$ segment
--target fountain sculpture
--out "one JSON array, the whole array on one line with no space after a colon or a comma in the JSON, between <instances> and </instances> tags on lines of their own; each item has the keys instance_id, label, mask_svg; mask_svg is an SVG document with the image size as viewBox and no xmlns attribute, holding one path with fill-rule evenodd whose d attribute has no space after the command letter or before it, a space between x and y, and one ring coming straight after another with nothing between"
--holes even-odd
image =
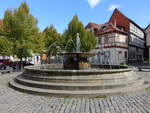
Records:
<instances>
[{"instance_id":1,"label":"fountain sculpture","mask_svg":"<svg viewBox=\"0 0 150 113\"><path fill-rule=\"evenodd\" d=\"M88 69L92 66L91 65L88 60L88 56L89 57L96 55L95 53L85 52L81 52L80 48L81 44L79 35L77 32L76 45L76 51L74 52L68 52L62 53L64 57L64 61L63 66L64 64L64 69L66 70L70 69L71 70L75 70Z\"/></svg>"},{"instance_id":2,"label":"fountain sculpture","mask_svg":"<svg viewBox=\"0 0 150 113\"><path fill-rule=\"evenodd\" d=\"M25 71L20 75L19 75L13 80L9 82L9 85L13 88L17 90L26 92L31 93L37 93L45 95L57 96L66 97L64 96L71 97L85 97L85 96L89 97L116 95L121 95L143 91L147 86L147 84L144 84L144 80L138 77L134 71L133 73L132 68L131 68L124 66L116 66L112 65L110 70L110 65L96 65L92 64L88 61L88 57L90 57L97 54L93 53L85 52L80 51L81 44L79 34L77 34L76 43L77 47L76 48L76 52L64 53L61 54L64 56L64 61L63 65L58 65L60 66L53 64L47 65L35 66L25 67Z\"/></svg>"}]
</instances>

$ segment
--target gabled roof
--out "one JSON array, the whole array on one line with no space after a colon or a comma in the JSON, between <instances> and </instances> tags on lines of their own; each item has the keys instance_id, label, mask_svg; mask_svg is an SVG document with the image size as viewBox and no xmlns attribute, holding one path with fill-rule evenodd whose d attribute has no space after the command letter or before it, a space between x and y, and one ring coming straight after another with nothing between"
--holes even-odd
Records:
<instances>
[{"instance_id":1,"label":"gabled roof","mask_svg":"<svg viewBox=\"0 0 150 113\"><path fill-rule=\"evenodd\" d=\"M90 23L84 28L88 29L86 28L94 28L94 33L97 35L99 35L111 32L118 32L126 35L128 33L126 32L122 29L122 30L118 28L114 25L109 23L101 24Z\"/></svg>"},{"instance_id":2,"label":"gabled roof","mask_svg":"<svg viewBox=\"0 0 150 113\"><path fill-rule=\"evenodd\" d=\"M104 24L101 26L101 30L100 28L96 33L96 35L99 35L111 32L117 32L127 35L127 31L126 33L125 31L118 28L116 26L112 24L106 23L108 24Z\"/></svg>"},{"instance_id":3,"label":"gabled roof","mask_svg":"<svg viewBox=\"0 0 150 113\"><path fill-rule=\"evenodd\" d=\"M108 22L109 22L115 13L116 13L120 14L118 15L121 16L129 20L131 20L120 11L116 8L110 18Z\"/></svg>"},{"instance_id":4,"label":"gabled roof","mask_svg":"<svg viewBox=\"0 0 150 113\"><path fill-rule=\"evenodd\" d=\"M119 24L122 23L120 24L125 24L126 26L124 27L126 27L126 31L128 31L129 28L128 29L127 27L129 27L129 21L130 22L134 24L136 26L141 30L144 31L141 27L132 20L126 16L120 11L116 8L113 13L111 17L108 22L111 23L111 19L112 20L115 18L118 23L119 20ZM113 24L113 23L112 22L112 24ZM128 24L128 25L127 26L127 24Z\"/></svg>"},{"instance_id":5,"label":"gabled roof","mask_svg":"<svg viewBox=\"0 0 150 113\"><path fill-rule=\"evenodd\" d=\"M90 24L89 22L85 28L87 29L88 28L92 28L90 27L95 28L99 28L101 26L99 24L93 23L90 22Z\"/></svg>"},{"instance_id":6,"label":"gabled roof","mask_svg":"<svg viewBox=\"0 0 150 113\"><path fill-rule=\"evenodd\" d=\"M109 24L113 24L117 26L123 26L125 30L125 31L129 32L129 27L130 21L128 17L127 17L123 14L117 9L115 9L113 13L108 22Z\"/></svg>"}]
</instances>

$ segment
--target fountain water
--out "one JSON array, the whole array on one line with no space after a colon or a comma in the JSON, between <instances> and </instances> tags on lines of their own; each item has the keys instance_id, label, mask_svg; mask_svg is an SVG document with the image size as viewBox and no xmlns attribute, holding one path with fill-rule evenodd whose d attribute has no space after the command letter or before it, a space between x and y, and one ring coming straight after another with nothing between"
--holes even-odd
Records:
<instances>
[{"instance_id":1,"label":"fountain water","mask_svg":"<svg viewBox=\"0 0 150 113\"><path fill-rule=\"evenodd\" d=\"M52 49L57 49L55 52L57 52L57 54L60 54L62 50L58 41L56 41L50 45L47 49L47 52L52 51ZM53 63L56 63L59 66L61 62L59 61L58 55L54 56L55 57L55 59ZM51 54L49 53L49 54ZM49 60L51 60L49 59ZM51 61L50 62L51 62Z\"/></svg>"},{"instance_id":2,"label":"fountain water","mask_svg":"<svg viewBox=\"0 0 150 113\"><path fill-rule=\"evenodd\" d=\"M68 41L64 49L65 50L67 50L67 48L71 42L76 49L76 46L73 40L72 39Z\"/></svg>"},{"instance_id":3,"label":"fountain water","mask_svg":"<svg viewBox=\"0 0 150 113\"><path fill-rule=\"evenodd\" d=\"M76 49L77 47L76 52L82 52L80 50L81 44L80 40L79 33L77 33L76 44Z\"/></svg>"}]
</instances>

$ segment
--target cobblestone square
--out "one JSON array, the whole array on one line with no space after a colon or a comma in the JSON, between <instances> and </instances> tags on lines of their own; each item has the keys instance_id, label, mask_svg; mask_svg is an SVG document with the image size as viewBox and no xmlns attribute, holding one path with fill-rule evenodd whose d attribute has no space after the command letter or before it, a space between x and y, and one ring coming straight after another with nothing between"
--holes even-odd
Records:
<instances>
[{"instance_id":1,"label":"cobblestone square","mask_svg":"<svg viewBox=\"0 0 150 113\"><path fill-rule=\"evenodd\" d=\"M148 92L143 93L139 94L132 94L124 96L116 96L105 98L107 99L101 98L61 98L51 97L37 96L24 93L16 91L8 87L8 82L20 73L10 73L12 74L8 74L0 75L0 113L150 113L150 93ZM147 80L150 76L149 72L137 72Z\"/></svg>"}]
</instances>

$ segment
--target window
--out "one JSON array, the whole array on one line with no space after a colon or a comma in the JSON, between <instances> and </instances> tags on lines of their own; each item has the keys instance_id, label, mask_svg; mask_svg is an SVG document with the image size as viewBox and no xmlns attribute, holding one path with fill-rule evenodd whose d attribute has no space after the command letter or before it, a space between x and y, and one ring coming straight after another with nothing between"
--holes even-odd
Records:
<instances>
[{"instance_id":1,"label":"window","mask_svg":"<svg viewBox=\"0 0 150 113\"><path fill-rule=\"evenodd\" d=\"M98 55L98 62L100 62L101 58L101 52L99 50Z\"/></svg>"},{"instance_id":2,"label":"window","mask_svg":"<svg viewBox=\"0 0 150 113\"><path fill-rule=\"evenodd\" d=\"M125 57L127 60L127 52L125 50Z\"/></svg>"},{"instance_id":3,"label":"window","mask_svg":"<svg viewBox=\"0 0 150 113\"><path fill-rule=\"evenodd\" d=\"M142 38L144 38L144 35L143 31L136 26L134 24L130 23L130 31L138 36Z\"/></svg>"},{"instance_id":4,"label":"window","mask_svg":"<svg viewBox=\"0 0 150 113\"><path fill-rule=\"evenodd\" d=\"M101 44L101 38L98 38L98 44Z\"/></svg>"},{"instance_id":5,"label":"window","mask_svg":"<svg viewBox=\"0 0 150 113\"><path fill-rule=\"evenodd\" d=\"M101 38L101 43L104 44L104 37Z\"/></svg>"}]
</instances>

